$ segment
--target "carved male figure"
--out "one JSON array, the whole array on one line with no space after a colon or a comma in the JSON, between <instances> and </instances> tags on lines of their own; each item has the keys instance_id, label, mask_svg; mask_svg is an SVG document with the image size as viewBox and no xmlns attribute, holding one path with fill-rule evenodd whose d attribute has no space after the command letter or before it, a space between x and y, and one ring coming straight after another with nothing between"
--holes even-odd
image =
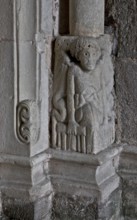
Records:
<instances>
[{"instance_id":1,"label":"carved male figure","mask_svg":"<svg viewBox=\"0 0 137 220\"><path fill-rule=\"evenodd\" d=\"M57 146L62 149L64 148L70 150L86 153L91 153L94 143L94 139L95 135L99 132L101 126L107 126L108 122L108 114L111 118L111 108L106 101L109 96L110 100L112 96L111 94L113 83L107 75L104 67L105 57L99 45L94 39L90 38L81 38L72 38L72 40L63 39L65 41L58 41L56 51L57 55L56 60L54 80L55 84L53 98L53 105L54 109L53 114L53 129L54 133L53 144Z\"/></svg>"}]
</instances>

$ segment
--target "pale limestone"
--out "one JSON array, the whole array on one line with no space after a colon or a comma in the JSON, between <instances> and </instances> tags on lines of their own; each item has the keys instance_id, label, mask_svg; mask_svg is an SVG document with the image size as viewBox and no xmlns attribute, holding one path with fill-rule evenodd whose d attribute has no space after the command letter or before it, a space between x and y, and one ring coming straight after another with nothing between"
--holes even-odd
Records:
<instances>
[{"instance_id":1,"label":"pale limestone","mask_svg":"<svg viewBox=\"0 0 137 220\"><path fill-rule=\"evenodd\" d=\"M93 38L79 37L60 37L56 42L56 54L53 90L53 100L52 123L52 147L58 149L90 154L99 152L111 145L114 141L115 137L115 125L114 121L115 117L114 112L114 104L112 92L113 88L113 67L110 56L111 46L109 37L107 35L97 39Z\"/></svg>"},{"instance_id":2,"label":"pale limestone","mask_svg":"<svg viewBox=\"0 0 137 220\"><path fill-rule=\"evenodd\" d=\"M70 23L69 22L70 28L70 35L83 36L92 36L97 37L104 34L104 0L70 0L70 13L69 17Z\"/></svg>"},{"instance_id":3,"label":"pale limestone","mask_svg":"<svg viewBox=\"0 0 137 220\"><path fill-rule=\"evenodd\" d=\"M119 165L119 155L122 149L113 145L109 147L114 141L115 126L114 125L114 106L112 93L113 83L113 68L110 55L111 53L111 44L109 36L103 35L104 31L104 1L82 0L70 0L70 35L78 35L78 37L61 37L57 39L55 53L56 51L55 63L53 95L53 113L52 117L53 123L57 120L58 130L54 129L54 123L52 132L53 146L56 148L56 137L58 131L65 136L75 136L78 140L77 144L61 145L61 149L48 149L49 147L49 133L48 129L49 123L48 89L49 85L48 78L51 74L53 57L51 51L53 36L58 35L59 25L59 9L58 0L53 1L49 0L33 1L35 0L7 0L0 2L0 25L1 29L0 38L0 55L1 59L0 66L1 75L0 84L1 103L0 108L0 139L1 143L0 148L0 189L1 193L0 210L4 212L8 217L13 219L50 220L54 211L54 198L59 198L57 200L61 210L61 214L67 210L62 209L64 198L73 197L74 204L68 199L72 214L79 219L91 219L91 204L99 209L98 214L94 209L94 215L102 216L105 220L116 219L120 219L120 195L119 191L120 179L116 172ZM128 175L129 163L133 169L132 174L136 173L136 166L135 159L131 161L122 155L121 164L128 169L124 177L130 177L135 175ZM84 125L82 122L78 128L68 119L75 119L74 111L76 107L80 110L76 117L80 118L82 112L86 118ZM92 140L91 133L88 138L85 127L90 124L94 131L94 143L90 143L88 150L84 140ZM63 116L67 114L67 120L58 119L55 113L58 107L58 101L61 101L61 112ZM89 212L86 211L86 204L89 204ZM99 88L102 95L97 96ZM76 95L76 103L74 103L73 96ZM94 121L91 116L94 111ZM82 212L88 215L83 217ZM65 106L62 102L63 98L65 102ZM75 87L76 86L77 94L75 94ZM92 95L96 99L92 100ZM106 123L102 126L102 121ZM63 79L68 76L66 81ZM102 75L103 79L98 78ZM104 87L100 88L103 83ZM72 203L75 208L71 207Z\"/></svg>"},{"instance_id":4,"label":"pale limestone","mask_svg":"<svg viewBox=\"0 0 137 220\"><path fill-rule=\"evenodd\" d=\"M44 170L45 150L49 147L48 128L48 76L50 71L51 59L51 53L52 27L53 29L52 17L48 16L52 13L52 2L47 0L36 1L32 0L27 0L11 1L7 0L5 1L0 1L0 26L1 30L0 35L0 93L1 97L0 114L0 153L0 187L3 212L10 218L15 219L37 219L36 216L47 215L47 213L41 214L43 211L44 202L41 202L51 194L52 196L52 188L50 183L45 174ZM42 204L37 206L36 203Z\"/></svg>"}]
</instances>

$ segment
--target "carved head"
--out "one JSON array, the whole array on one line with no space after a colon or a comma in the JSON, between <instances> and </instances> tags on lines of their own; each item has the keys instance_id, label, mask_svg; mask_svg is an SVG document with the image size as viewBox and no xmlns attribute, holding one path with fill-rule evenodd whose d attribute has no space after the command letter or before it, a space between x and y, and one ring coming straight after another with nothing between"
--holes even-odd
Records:
<instances>
[{"instance_id":1,"label":"carved head","mask_svg":"<svg viewBox=\"0 0 137 220\"><path fill-rule=\"evenodd\" d=\"M94 70L96 66L97 62L99 59L101 55L101 50L97 43L95 41L88 38L78 38L75 42L75 46L73 43L73 50L71 49L72 56L74 56L80 63L81 68L87 71Z\"/></svg>"}]
</instances>

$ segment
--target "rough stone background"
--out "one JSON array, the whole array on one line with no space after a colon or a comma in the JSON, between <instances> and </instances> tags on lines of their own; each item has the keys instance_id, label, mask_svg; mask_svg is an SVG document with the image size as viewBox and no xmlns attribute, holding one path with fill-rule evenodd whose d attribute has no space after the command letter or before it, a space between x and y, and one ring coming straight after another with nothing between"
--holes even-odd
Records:
<instances>
[{"instance_id":1,"label":"rough stone background","mask_svg":"<svg viewBox=\"0 0 137 220\"><path fill-rule=\"evenodd\" d=\"M137 0L106 0L106 26L112 27L114 35L115 50L114 54L115 80L116 104L116 109L117 117L116 121L117 127L117 141L127 143L128 145L127 149L130 151L136 151L137 141ZM136 182L137 176L135 175L136 171L135 164L136 163L132 162L134 157L134 152L131 156L124 160L127 165L126 174L122 179L122 209L123 215L125 220L133 220L137 219L137 200L136 202L137 194L137 180ZM120 168L120 172L124 170L121 163ZM133 165L131 168L131 163Z\"/></svg>"},{"instance_id":2,"label":"rough stone background","mask_svg":"<svg viewBox=\"0 0 137 220\"><path fill-rule=\"evenodd\" d=\"M120 142L125 142L133 145L137 145L137 116L136 112L137 106L137 97L136 99L137 92L137 88L136 84L137 78L137 21L137 0L105 0L106 7L105 10L105 26L109 28L114 35L114 46L113 50L115 62L114 64L115 70L115 89L116 93L117 113L116 126L117 124L117 140ZM68 0L60 0L59 24L59 34L63 35L67 35L69 32L69 23L68 4Z\"/></svg>"},{"instance_id":3,"label":"rough stone background","mask_svg":"<svg viewBox=\"0 0 137 220\"><path fill-rule=\"evenodd\" d=\"M136 112L137 106L137 97L136 99L137 92L137 88L136 84L137 80L137 0L106 0L106 26L111 26L115 33L115 42L117 42L117 48L115 51L115 84L117 103L117 133L119 141L129 143L127 144L132 144L137 145L137 116Z\"/></svg>"},{"instance_id":4,"label":"rough stone background","mask_svg":"<svg viewBox=\"0 0 137 220\"><path fill-rule=\"evenodd\" d=\"M75 196L72 197L66 194L58 194L54 196L53 200L52 217L51 219L54 220L96 220L98 215L97 201L92 201L92 198L88 200L86 199L88 198L83 198Z\"/></svg>"}]
</instances>

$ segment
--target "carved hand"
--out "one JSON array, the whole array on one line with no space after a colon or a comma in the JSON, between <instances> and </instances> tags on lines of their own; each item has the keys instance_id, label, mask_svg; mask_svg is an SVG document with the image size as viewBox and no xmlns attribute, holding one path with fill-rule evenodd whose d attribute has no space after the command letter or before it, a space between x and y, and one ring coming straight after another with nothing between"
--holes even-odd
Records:
<instances>
[{"instance_id":1,"label":"carved hand","mask_svg":"<svg viewBox=\"0 0 137 220\"><path fill-rule=\"evenodd\" d=\"M69 134L76 135L77 134L77 130L78 124L75 122L69 122L68 124L67 133Z\"/></svg>"}]
</instances>

